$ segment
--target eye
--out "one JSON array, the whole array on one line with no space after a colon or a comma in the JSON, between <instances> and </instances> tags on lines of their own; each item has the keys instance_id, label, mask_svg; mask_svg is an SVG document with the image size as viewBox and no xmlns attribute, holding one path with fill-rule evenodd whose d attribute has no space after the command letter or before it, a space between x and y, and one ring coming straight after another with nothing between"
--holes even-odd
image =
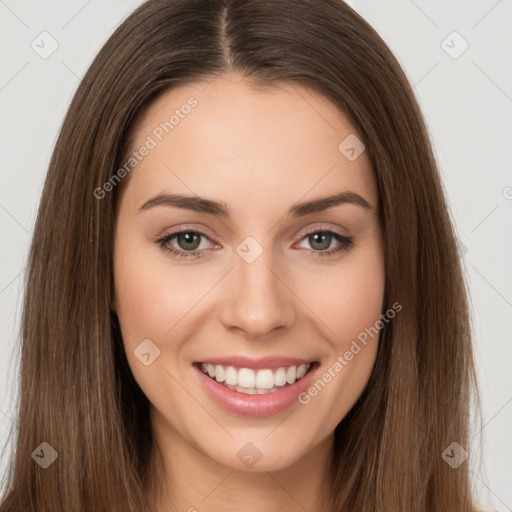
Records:
<instances>
[{"instance_id":1,"label":"eye","mask_svg":"<svg viewBox=\"0 0 512 512\"><path fill-rule=\"evenodd\" d=\"M353 237L346 236L333 230L321 230L317 229L309 232L301 239L307 241L313 249L313 253L312 256L324 257L349 250L353 245ZM334 241L334 248L331 248L333 243Z\"/></svg>"},{"instance_id":2,"label":"eye","mask_svg":"<svg viewBox=\"0 0 512 512\"><path fill-rule=\"evenodd\" d=\"M190 230L184 230L169 234L156 241L157 244L176 258L197 258L205 256L206 248L201 246L202 239L210 240L208 236L198 231ZM353 246L353 237L346 236L333 230L317 229L308 232L301 238L301 242L305 240L309 243L312 249L309 251L312 257L325 257L348 250ZM334 248L331 247L334 242Z\"/></svg>"},{"instance_id":3,"label":"eye","mask_svg":"<svg viewBox=\"0 0 512 512\"><path fill-rule=\"evenodd\" d=\"M201 243L201 238L209 239L206 235L200 232L191 230L185 230L177 232L165 236L157 241L156 243L173 255L179 258L193 258L202 257L204 254L204 247L200 249ZM176 239L177 249L171 243L172 239Z\"/></svg>"}]
</instances>

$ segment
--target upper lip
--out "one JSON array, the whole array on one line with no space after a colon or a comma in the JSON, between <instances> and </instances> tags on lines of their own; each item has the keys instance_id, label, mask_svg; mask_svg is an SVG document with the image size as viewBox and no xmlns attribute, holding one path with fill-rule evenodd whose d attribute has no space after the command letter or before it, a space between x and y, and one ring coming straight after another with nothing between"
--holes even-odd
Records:
<instances>
[{"instance_id":1,"label":"upper lip","mask_svg":"<svg viewBox=\"0 0 512 512\"><path fill-rule=\"evenodd\" d=\"M290 366L313 363L317 361L310 359L303 359L291 357L270 356L259 358L251 358L244 356L230 356L228 357L217 357L207 358L195 361L195 365L201 363L226 366L231 366L240 368L261 369L269 369Z\"/></svg>"}]
</instances>

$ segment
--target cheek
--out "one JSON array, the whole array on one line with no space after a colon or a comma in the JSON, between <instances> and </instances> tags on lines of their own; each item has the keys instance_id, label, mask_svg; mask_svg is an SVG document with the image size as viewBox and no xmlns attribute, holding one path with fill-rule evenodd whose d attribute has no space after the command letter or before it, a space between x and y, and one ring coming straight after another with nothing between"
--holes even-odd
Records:
<instances>
[{"instance_id":1,"label":"cheek","mask_svg":"<svg viewBox=\"0 0 512 512\"><path fill-rule=\"evenodd\" d=\"M308 297L308 304L318 317L328 329L324 330L334 347L341 350L359 335L367 328L374 325L379 319L382 312L385 286L385 269L379 248L375 247L345 260L329 271L308 280L308 292L305 288L302 294Z\"/></svg>"},{"instance_id":2,"label":"cheek","mask_svg":"<svg viewBox=\"0 0 512 512\"><path fill-rule=\"evenodd\" d=\"M115 256L114 275L116 295L117 314L121 324L128 336L144 337L161 341L179 320L185 316L195 302L200 298L199 277L171 267L157 250L146 245L138 246L127 241L124 245L121 241Z\"/></svg>"},{"instance_id":3,"label":"cheek","mask_svg":"<svg viewBox=\"0 0 512 512\"><path fill-rule=\"evenodd\" d=\"M154 274L154 269L149 268L146 261L132 252L129 257L118 257L115 263L115 281L117 314L123 330L130 335L135 334L150 338L154 337L157 333L156 328L162 321L161 315L162 307L160 294L162 286Z\"/></svg>"},{"instance_id":4,"label":"cheek","mask_svg":"<svg viewBox=\"0 0 512 512\"><path fill-rule=\"evenodd\" d=\"M319 316L328 329L322 329L330 346L330 352L323 362L323 371L309 389L300 397L299 402L308 408L307 428L322 430L322 435L333 430L354 405L366 386L371 375L377 354L380 331L378 322L381 318L385 285L385 271L380 249L376 249L349 261L348 259L328 276L316 281L318 291L322 282L328 285L328 293L314 293L309 296L312 310L320 312ZM321 422L315 421L314 418L323 418Z\"/></svg>"},{"instance_id":5,"label":"cheek","mask_svg":"<svg viewBox=\"0 0 512 512\"><path fill-rule=\"evenodd\" d=\"M180 399L183 394L180 387L172 377L174 362L175 350L166 349L165 336L186 313L187 309L183 299L183 291L178 272L171 272L154 259L152 248L121 240L116 250L114 262L114 277L116 296L116 310L122 332L123 342L129 366L137 383L151 403L163 410L170 407L179 408L182 403ZM149 366L138 356L149 351ZM152 341L144 345L140 344L147 339ZM170 394L174 397L171 402L167 398Z\"/></svg>"}]
</instances>

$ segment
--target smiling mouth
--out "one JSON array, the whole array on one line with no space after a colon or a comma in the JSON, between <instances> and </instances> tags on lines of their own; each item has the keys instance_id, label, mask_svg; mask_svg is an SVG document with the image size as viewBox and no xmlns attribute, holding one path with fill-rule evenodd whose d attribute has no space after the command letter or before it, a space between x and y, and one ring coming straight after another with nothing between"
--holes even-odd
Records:
<instances>
[{"instance_id":1,"label":"smiling mouth","mask_svg":"<svg viewBox=\"0 0 512 512\"><path fill-rule=\"evenodd\" d=\"M196 365L203 373L216 382L233 391L250 395L274 393L283 389L291 386L302 379L308 373L319 365L318 361L298 365L292 365L275 368L265 368L257 370L246 368L207 363L196 363Z\"/></svg>"}]
</instances>

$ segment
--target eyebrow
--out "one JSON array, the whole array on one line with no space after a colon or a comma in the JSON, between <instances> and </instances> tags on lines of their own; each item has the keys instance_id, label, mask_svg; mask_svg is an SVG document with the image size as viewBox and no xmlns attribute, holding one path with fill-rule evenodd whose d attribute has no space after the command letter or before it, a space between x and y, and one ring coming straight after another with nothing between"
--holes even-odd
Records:
<instances>
[{"instance_id":1,"label":"eyebrow","mask_svg":"<svg viewBox=\"0 0 512 512\"><path fill-rule=\"evenodd\" d=\"M178 194L170 194L165 193L159 194L145 202L140 208L141 212L158 206L165 206L186 209L219 217L230 218L230 214L226 204L197 196L193 196ZM354 192L349 191L345 191L337 194L323 197L292 205L286 215L296 217L301 217L313 213L321 212L341 204L351 204L361 207L366 210L374 210L375 208L360 195Z\"/></svg>"}]
</instances>

